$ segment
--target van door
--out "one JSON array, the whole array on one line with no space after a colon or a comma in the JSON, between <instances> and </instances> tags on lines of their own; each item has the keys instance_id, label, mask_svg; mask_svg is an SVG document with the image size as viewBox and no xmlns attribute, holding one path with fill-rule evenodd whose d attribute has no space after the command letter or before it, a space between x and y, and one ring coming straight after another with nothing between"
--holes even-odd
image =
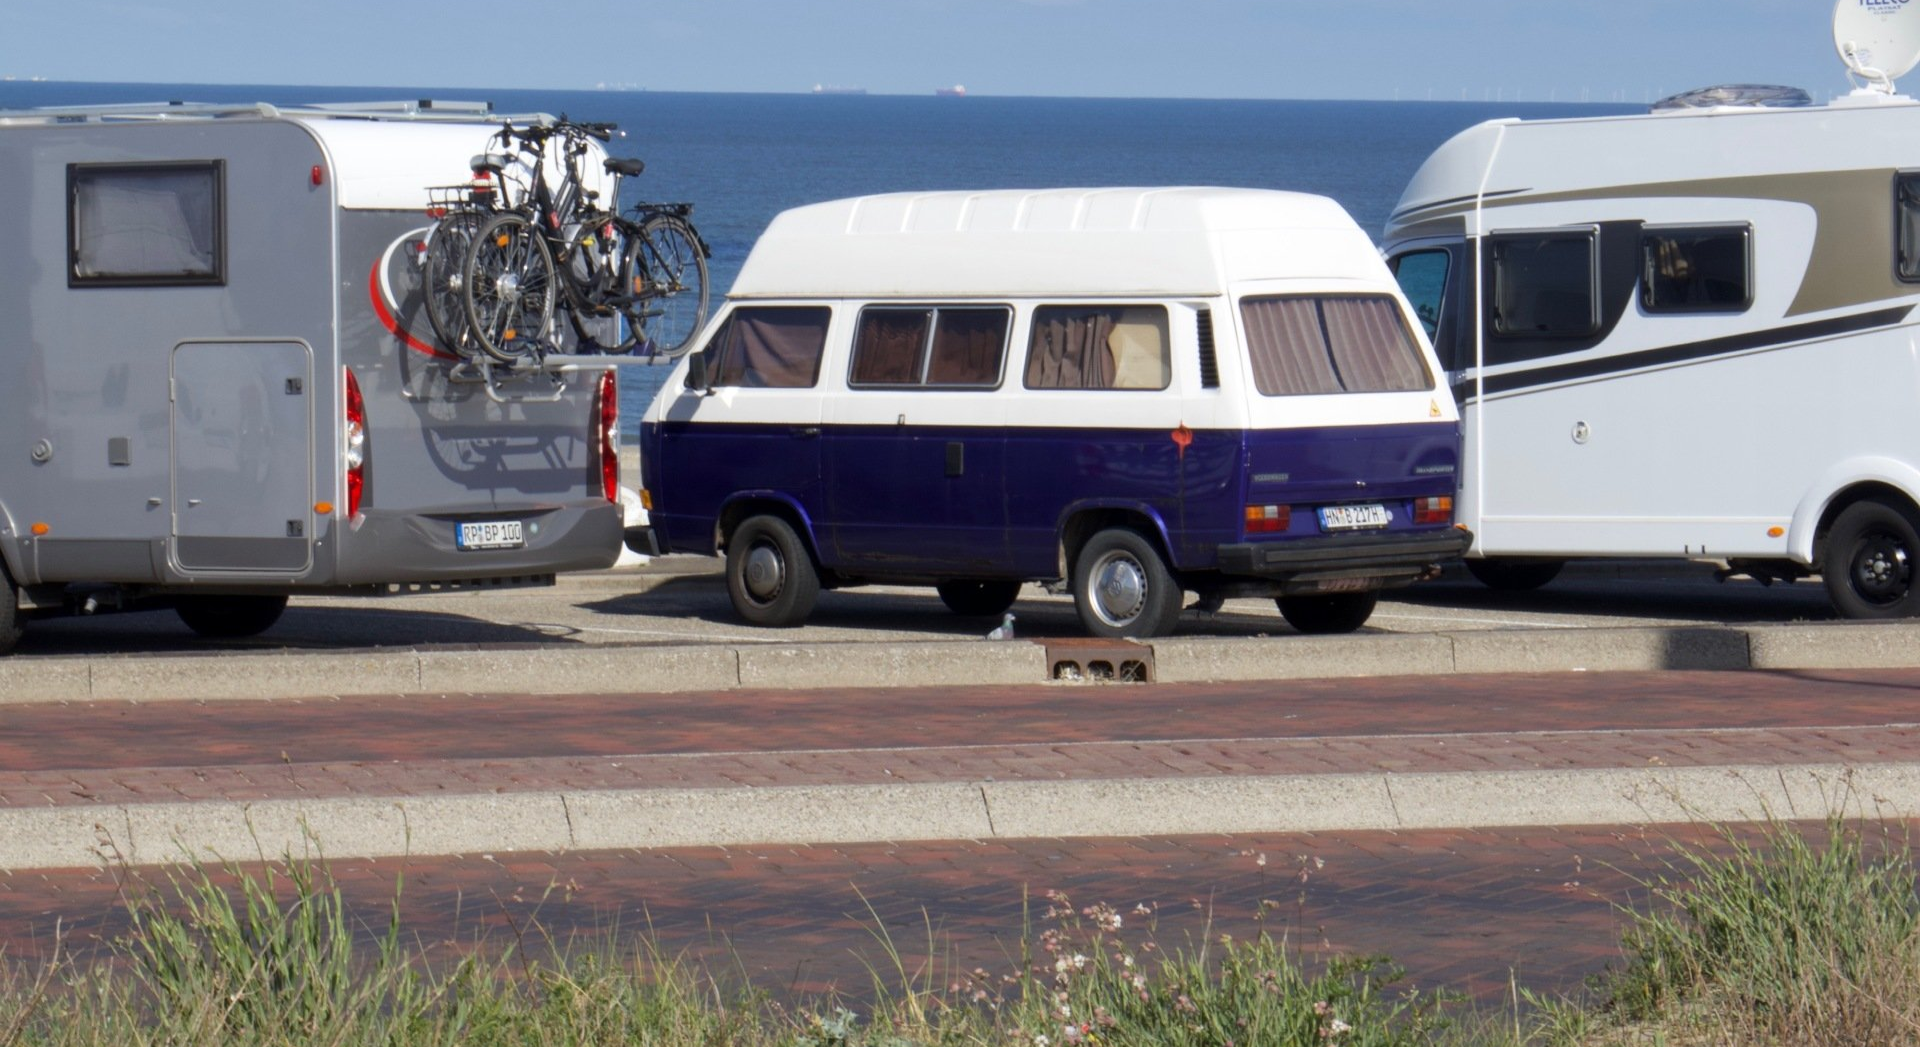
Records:
<instances>
[{"instance_id":1,"label":"van door","mask_svg":"<svg viewBox=\"0 0 1920 1047\"><path fill-rule=\"evenodd\" d=\"M300 572L309 566L313 511L311 354L304 342L194 342L178 344L173 353L170 395L173 553L179 567L186 571Z\"/></svg>"}]
</instances>

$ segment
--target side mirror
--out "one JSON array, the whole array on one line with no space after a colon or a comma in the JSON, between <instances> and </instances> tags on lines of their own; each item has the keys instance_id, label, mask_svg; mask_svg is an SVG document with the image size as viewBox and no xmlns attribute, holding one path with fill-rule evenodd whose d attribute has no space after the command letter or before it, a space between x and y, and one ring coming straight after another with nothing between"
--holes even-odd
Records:
<instances>
[{"instance_id":1,"label":"side mirror","mask_svg":"<svg viewBox=\"0 0 1920 1047\"><path fill-rule=\"evenodd\" d=\"M684 384L688 390L704 395L710 392L707 362L703 351L693 353L688 359L688 365Z\"/></svg>"}]
</instances>

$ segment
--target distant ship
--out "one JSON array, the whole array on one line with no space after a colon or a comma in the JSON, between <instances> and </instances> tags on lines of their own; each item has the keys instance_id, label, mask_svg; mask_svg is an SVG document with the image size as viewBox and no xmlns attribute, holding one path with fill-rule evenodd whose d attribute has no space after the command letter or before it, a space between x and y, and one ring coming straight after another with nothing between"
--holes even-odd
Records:
<instances>
[{"instance_id":1,"label":"distant ship","mask_svg":"<svg viewBox=\"0 0 1920 1047\"><path fill-rule=\"evenodd\" d=\"M967 93L965 86L957 84L951 87L945 87L937 88L935 92L936 96L949 97L964 97Z\"/></svg>"},{"instance_id":2,"label":"distant ship","mask_svg":"<svg viewBox=\"0 0 1920 1047\"><path fill-rule=\"evenodd\" d=\"M816 84L812 87L812 94L819 95L864 95L868 93L865 87L852 87Z\"/></svg>"}]
</instances>

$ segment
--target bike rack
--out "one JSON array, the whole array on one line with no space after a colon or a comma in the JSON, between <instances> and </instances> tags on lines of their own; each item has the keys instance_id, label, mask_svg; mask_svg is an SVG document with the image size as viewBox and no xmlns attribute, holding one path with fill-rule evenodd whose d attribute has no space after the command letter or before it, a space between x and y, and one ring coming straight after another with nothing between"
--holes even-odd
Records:
<instances>
[{"instance_id":1,"label":"bike rack","mask_svg":"<svg viewBox=\"0 0 1920 1047\"><path fill-rule=\"evenodd\" d=\"M510 364L501 362L479 354L461 361L449 370L448 379L453 382L482 384L489 399L501 404L557 402L565 395L568 375L607 370L617 364L616 358L601 356L583 356L538 353ZM548 390L515 394L503 390L500 383L518 380L532 384L543 377L547 380Z\"/></svg>"}]
</instances>

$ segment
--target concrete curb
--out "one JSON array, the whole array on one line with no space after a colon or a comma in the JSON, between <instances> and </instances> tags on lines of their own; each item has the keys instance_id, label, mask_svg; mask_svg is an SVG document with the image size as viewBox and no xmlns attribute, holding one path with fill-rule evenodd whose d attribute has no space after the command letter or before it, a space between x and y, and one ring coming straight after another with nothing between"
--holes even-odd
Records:
<instances>
[{"instance_id":1,"label":"concrete curb","mask_svg":"<svg viewBox=\"0 0 1920 1047\"><path fill-rule=\"evenodd\" d=\"M244 802L168 803L80 808L0 809L0 869L87 867L106 859L156 865L195 859L247 860L318 851L336 858L695 846L814 845L931 840L1229 833L1272 833L1756 821L1768 818L1819 819L1829 815L1898 819L1920 816L1920 762L1857 766L1804 765L1507 772L1317 775L601 791Z\"/></svg>"},{"instance_id":2,"label":"concrete curb","mask_svg":"<svg viewBox=\"0 0 1920 1047\"><path fill-rule=\"evenodd\" d=\"M1038 684L1051 681L1046 648L1041 643L972 641L756 645L556 645L550 646L67 657L0 658L0 702L232 700L433 693L664 693L748 688L787 689ZM1392 675L1487 674L1573 671L1770 670L1920 667L1920 621L1548 630L1477 630L1425 634L1377 633L1334 637L1172 638L1147 644L1159 682L1234 682Z\"/></svg>"}]
</instances>

